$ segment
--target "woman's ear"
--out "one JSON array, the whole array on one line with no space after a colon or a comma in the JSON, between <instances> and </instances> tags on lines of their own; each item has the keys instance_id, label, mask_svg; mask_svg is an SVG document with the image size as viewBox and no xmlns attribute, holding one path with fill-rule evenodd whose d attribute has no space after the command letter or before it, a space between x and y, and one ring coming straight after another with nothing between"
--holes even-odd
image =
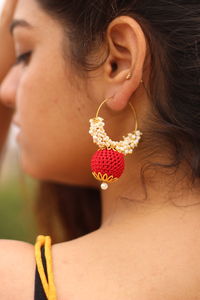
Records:
<instances>
[{"instance_id":1,"label":"woman's ear","mask_svg":"<svg viewBox=\"0 0 200 300\"><path fill-rule=\"evenodd\" d=\"M107 104L112 110L121 110L127 105L132 95L138 87L142 79L143 73L143 69L146 53L146 40L143 32L139 24L132 18L128 16L120 16L113 20L110 24L107 31L107 39L109 47L109 55L104 65L104 77L106 81L106 93L105 98L111 98Z\"/></svg>"}]
</instances>

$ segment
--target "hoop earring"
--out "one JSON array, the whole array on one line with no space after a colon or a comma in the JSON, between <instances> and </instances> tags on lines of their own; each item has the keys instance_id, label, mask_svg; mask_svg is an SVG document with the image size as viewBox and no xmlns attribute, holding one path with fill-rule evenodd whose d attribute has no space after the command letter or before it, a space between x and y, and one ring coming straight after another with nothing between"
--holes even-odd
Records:
<instances>
[{"instance_id":1,"label":"hoop earring","mask_svg":"<svg viewBox=\"0 0 200 300\"><path fill-rule=\"evenodd\" d=\"M124 170L124 157L128 154L132 154L134 148L138 146L142 133L138 129L136 114L135 110L131 103L129 103L134 115L135 123L135 128L133 132L128 134L127 136L123 136L123 140L119 141L112 141L108 136L105 131L104 127L105 123L103 118L99 117L99 112L104 103L112 98L106 98L100 105L98 109L95 117L89 120L90 124L90 128L89 133L93 138L93 142L99 146L99 148L94 154L91 159L91 170L94 178L101 182L101 189L105 190L108 188L108 184L117 181L122 174Z\"/></svg>"}]
</instances>

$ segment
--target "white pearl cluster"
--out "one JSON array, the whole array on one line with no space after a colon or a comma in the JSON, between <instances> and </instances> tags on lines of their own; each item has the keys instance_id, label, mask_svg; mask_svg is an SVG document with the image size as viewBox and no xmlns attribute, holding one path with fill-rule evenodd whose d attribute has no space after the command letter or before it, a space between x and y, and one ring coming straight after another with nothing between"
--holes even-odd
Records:
<instances>
[{"instance_id":1,"label":"white pearl cluster","mask_svg":"<svg viewBox=\"0 0 200 300\"><path fill-rule=\"evenodd\" d=\"M89 120L90 124L90 128L89 133L93 138L93 142L103 149L104 148L112 148L125 155L130 154L132 154L133 150L138 144L142 134L139 130L137 130L133 133L128 133L127 137L123 136L123 141L112 141L107 135L105 131L104 126L105 126L104 119L100 117L96 117Z\"/></svg>"}]
</instances>

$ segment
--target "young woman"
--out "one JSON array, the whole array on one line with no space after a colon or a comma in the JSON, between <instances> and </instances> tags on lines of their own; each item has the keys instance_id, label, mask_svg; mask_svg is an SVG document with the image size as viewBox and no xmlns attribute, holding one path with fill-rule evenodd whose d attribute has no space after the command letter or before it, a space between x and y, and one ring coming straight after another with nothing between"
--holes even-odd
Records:
<instances>
[{"instance_id":1,"label":"young woman","mask_svg":"<svg viewBox=\"0 0 200 300\"><path fill-rule=\"evenodd\" d=\"M96 230L88 230L89 222L78 238L55 244L50 249L51 237L39 236L35 247L22 242L2 240L0 250L1 299L33 299L35 290L35 299L104 300L200 300L200 231L200 201L199 197L200 183L200 80L200 6L199 1L131 0L76 0L66 1L44 0L19 0L15 9L16 2L6 0L6 8L10 13L4 13L4 32L9 26L15 46L16 62L12 67L8 64L2 79L0 94L2 108L6 106L1 132L5 136L11 113L14 109L13 122L21 128L17 139L21 153L20 159L24 171L38 180L57 184L58 191L72 187L76 190L96 189L101 195L101 222ZM91 214L95 211L92 194L85 201L87 219L93 221ZM73 203L75 197L64 198L60 209L65 219L70 219L69 211L65 211L65 200ZM11 49L1 36L6 55ZM80 212L78 205L73 213L78 218L76 211ZM107 181L118 178L115 182L109 182L106 190ZM1 59L1 64L5 64L5 59Z\"/></svg>"}]
</instances>

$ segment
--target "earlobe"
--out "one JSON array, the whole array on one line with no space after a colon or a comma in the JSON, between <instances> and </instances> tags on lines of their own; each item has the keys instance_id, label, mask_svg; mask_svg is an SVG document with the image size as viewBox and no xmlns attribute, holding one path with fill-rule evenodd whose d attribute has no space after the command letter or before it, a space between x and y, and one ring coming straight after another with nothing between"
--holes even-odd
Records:
<instances>
[{"instance_id":1,"label":"earlobe","mask_svg":"<svg viewBox=\"0 0 200 300\"><path fill-rule=\"evenodd\" d=\"M108 98L112 97L112 100L107 104L111 109L116 110L120 110L124 108L128 103L132 95L138 87L142 79L143 75L143 71L146 53L146 40L143 32L140 26L133 18L126 16L118 17L110 23L107 33L107 38L109 46L109 56L105 64L105 77L107 81L107 92L104 98Z\"/></svg>"}]
</instances>

